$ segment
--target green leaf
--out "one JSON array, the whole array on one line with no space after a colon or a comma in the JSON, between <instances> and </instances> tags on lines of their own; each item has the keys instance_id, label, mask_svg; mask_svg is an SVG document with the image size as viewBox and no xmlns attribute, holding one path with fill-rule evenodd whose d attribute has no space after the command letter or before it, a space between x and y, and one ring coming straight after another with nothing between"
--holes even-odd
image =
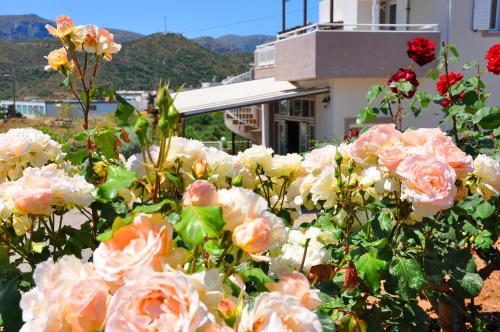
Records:
<instances>
[{"instance_id":1,"label":"green leaf","mask_svg":"<svg viewBox=\"0 0 500 332\"><path fill-rule=\"evenodd\" d=\"M274 282L271 278L259 268L251 267L244 267L240 272L242 276L245 283L250 283L256 290L260 292L267 291L266 284Z\"/></svg>"},{"instance_id":2,"label":"green leaf","mask_svg":"<svg viewBox=\"0 0 500 332\"><path fill-rule=\"evenodd\" d=\"M2 246L0 246L0 265L3 264L9 264L10 258L8 251Z\"/></svg>"},{"instance_id":3,"label":"green leaf","mask_svg":"<svg viewBox=\"0 0 500 332\"><path fill-rule=\"evenodd\" d=\"M105 242L112 239L112 238L114 234L113 230L109 230L103 233L98 235L96 238L99 242Z\"/></svg>"},{"instance_id":4,"label":"green leaf","mask_svg":"<svg viewBox=\"0 0 500 332\"><path fill-rule=\"evenodd\" d=\"M166 199L161 202L153 205L143 205L133 208L135 209L131 212L134 213L145 213L150 214L155 213L162 210L166 205L170 205L173 209L177 209L179 205L177 201L170 199Z\"/></svg>"},{"instance_id":5,"label":"green leaf","mask_svg":"<svg viewBox=\"0 0 500 332\"><path fill-rule=\"evenodd\" d=\"M426 281L421 267L417 260L395 257L390 268L390 274L394 276L398 279L398 292L402 297L404 299L410 299L410 289L416 290L420 290L424 285Z\"/></svg>"},{"instance_id":6,"label":"green leaf","mask_svg":"<svg viewBox=\"0 0 500 332\"><path fill-rule=\"evenodd\" d=\"M78 150L73 152L68 152L65 157L65 160L70 162L74 165L79 165L83 164L83 163L87 157L87 154L85 150L83 149Z\"/></svg>"},{"instance_id":7,"label":"green leaf","mask_svg":"<svg viewBox=\"0 0 500 332\"><path fill-rule=\"evenodd\" d=\"M489 203L488 202L484 202L478 206L474 214L475 217L481 219L486 219L491 216L492 216L495 211L495 207Z\"/></svg>"},{"instance_id":8,"label":"green leaf","mask_svg":"<svg viewBox=\"0 0 500 332\"><path fill-rule=\"evenodd\" d=\"M169 181L170 181L178 188L182 188L183 186L182 180L177 176L173 174L172 173L167 171L167 172L164 173Z\"/></svg>"},{"instance_id":9,"label":"green leaf","mask_svg":"<svg viewBox=\"0 0 500 332\"><path fill-rule=\"evenodd\" d=\"M96 197L102 199L107 200L111 200L116 198L120 189L127 188L137 179L137 175L133 172L126 169L122 167L116 166L109 166L108 171L106 182L102 185L96 190Z\"/></svg>"},{"instance_id":10,"label":"green leaf","mask_svg":"<svg viewBox=\"0 0 500 332\"><path fill-rule=\"evenodd\" d=\"M328 314L324 312L318 312L317 315L322 326L323 330L323 332L335 332L336 330L334 322L332 320Z\"/></svg>"},{"instance_id":11,"label":"green leaf","mask_svg":"<svg viewBox=\"0 0 500 332\"><path fill-rule=\"evenodd\" d=\"M470 61L466 62L463 66L463 70L468 70L474 68L478 66L478 63L475 61Z\"/></svg>"},{"instance_id":12,"label":"green leaf","mask_svg":"<svg viewBox=\"0 0 500 332\"><path fill-rule=\"evenodd\" d=\"M112 159L116 158L117 154L116 149L116 140L117 142L116 131L113 129L109 128L100 131L96 133L95 137L95 141L96 147L107 159Z\"/></svg>"},{"instance_id":13,"label":"green leaf","mask_svg":"<svg viewBox=\"0 0 500 332\"><path fill-rule=\"evenodd\" d=\"M19 305L21 295L18 290L18 279L16 278L8 281L4 282L0 285L0 313L3 325L5 331L10 332L19 331L23 324L22 317L22 312Z\"/></svg>"},{"instance_id":14,"label":"green leaf","mask_svg":"<svg viewBox=\"0 0 500 332\"><path fill-rule=\"evenodd\" d=\"M382 86L378 85L376 86L372 86L368 91L367 98L368 104L372 104L375 100L380 94L383 90Z\"/></svg>"},{"instance_id":15,"label":"green leaf","mask_svg":"<svg viewBox=\"0 0 500 332\"><path fill-rule=\"evenodd\" d=\"M183 208L180 222L175 225L175 228L185 242L194 245L200 245L205 241L206 237L218 237L223 227L224 223L222 215L222 209L219 207L205 207L192 206Z\"/></svg>"},{"instance_id":16,"label":"green leaf","mask_svg":"<svg viewBox=\"0 0 500 332\"><path fill-rule=\"evenodd\" d=\"M494 110L487 115L483 117L479 123L479 125L483 128L487 130L494 130L500 127L500 108L495 108Z\"/></svg>"},{"instance_id":17,"label":"green leaf","mask_svg":"<svg viewBox=\"0 0 500 332\"><path fill-rule=\"evenodd\" d=\"M358 124L362 124L364 123L373 121L377 116L378 112L378 110L369 107L365 107L360 113L357 117L356 123Z\"/></svg>"},{"instance_id":18,"label":"green leaf","mask_svg":"<svg viewBox=\"0 0 500 332\"><path fill-rule=\"evenodd\" d=\"M474 242L475 246L482 249L486 249L490 248L493 244L494 242L492 238L491 237L492 233L487 230L482 230L476 237Z\"/></svg>"},{"instance_id":19,"label":"green leaf","mask_svg":"<svg viewBox=\"0 0 500 332\"><path fill-rule=\"evenodd\" d=\"M370 252L368 252L363 255L355 262L356 268L359 273L360 277L370 286L371 290L375 292L379 290L381 281L382 275L386 269L387 262L380 260Z\"/></svg>"},{"instance_id":20,"label":"green leaf","mask_svg":"<svg viewBox=\"0 0 500 332\"><path fill-rule=\"evenodd\" d=\"M475 297L479 295L483 286L483 281L481 277L478 273L466 273L463 278L459 282L460 284L464 289L467 293L468 297Z\"/></svg>"},{"instance_id":21,"label":"green leaf","mask_svg":"<svg viewBox=\"0 0 500 332\"><path fill-rule=\"evenodd\" d=\"M135 109L134 106L129 103L124 98L117 94L115 94L115 97L118 104L116 109L115 116L117 118L119 127L120 126L124 126L128 124L128 121L130 117L133 113Z\"/></svg>"}]
</instances>

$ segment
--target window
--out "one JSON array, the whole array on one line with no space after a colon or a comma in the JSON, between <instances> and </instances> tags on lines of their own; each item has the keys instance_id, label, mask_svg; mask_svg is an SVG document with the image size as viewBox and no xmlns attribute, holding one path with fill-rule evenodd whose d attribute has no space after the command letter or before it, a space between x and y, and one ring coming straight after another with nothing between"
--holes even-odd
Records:
<instances>
[{"instance_id":1,"label":"window","mask_svg":"<svg viewBox=\"0 0 500 332\"><path fill-rule=\"evenodd\" d=\"M473 31L480 31L495 30L500 31L500 0L474 0L473 11Z\"/></svg>"},{"instance_id":2,"label":"window","mask_svg":"<svg viewBox=\"0 0 500 332\"><path fill-rule=\"evenodd\" d=\"M491 5L490 20L490 30L500 30L500 1L496 0L490 0L492 1Z\"/></svg>"},{"instance_id":3,"label":"window","mask_svg":"<svg viewBox=\"0 0 500 332\"><path fill-rule=\"evenodd\" d=\"M397 22L397 6L396 2L390 1L392 2L388 2L381 4L380 9L380 24L396 24ZM394 25L390 27L381 27L381 30L395 30L395 29Z\"/></svg>"}]
</instances>

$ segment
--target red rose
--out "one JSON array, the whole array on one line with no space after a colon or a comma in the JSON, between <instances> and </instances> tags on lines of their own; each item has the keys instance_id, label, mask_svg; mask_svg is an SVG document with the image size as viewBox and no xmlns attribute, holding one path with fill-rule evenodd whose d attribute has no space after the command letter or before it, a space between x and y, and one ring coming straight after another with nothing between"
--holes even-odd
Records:
<instances>
[{"instance_id":1,"label":"red rose","mask_svg":"<svg viewBox=\"0 0 500 332\"><path fill-rule=\"evenodd\" d=\"M402 96L409 99L413 97L415 93L416 89L419 85L416 74L412 70L408 69L404 69L400 68L396 73L392 75L390 79L388 80L387 85L393 93L397 94L401 93ZM406 81L412 84L414 88L412 90L404 92L403 91L399 91L398 87L392 83L399 82L404 82Z\"/></svg>"},{"instance_id":2,"label":"red rose","mask_svg":"<svg viewBox=\"0 0 500 332\"><path fill-rule=\"evenodd\" d=\"M447 97L441 102L441 106L444 107L446 107L450 105L451 103L451 99L448 97Z\"/></svg>"},{"instance_id":3,"label":"red rose","mask_svg":"<svg viewBox=\"0 0 500 332\"><path fill-rule=\"evenodd\" d=\"M441 75L436 85L436 88L440 95L444 95L444 94L448 93L450 87L457 83L463 79L463 74L459 73L451 72L449 72L447 80L446 75ZM449 84L448 86L448 82L449 80Z\"/></svg>"},{"instance_id":4,"label":"red rose","mask_svg":"<svg viewBox=\"0 0 500 332\"><path fill-rule=\"evenodd\" d=\"M488 62L487 67L488 71L496 75L500 75L500 44L494 44L488 51L485 57L485 59L489 61Z\"/></svg>"},{"instance_id":5,"label":"red rose","mask_svg":"<svg viewBox=\"0 0 500 332\"><path fill-rule=\"evenodd\" d=\"M427 38L414 38L413 42L407 41L408 48L407 53L409 57L419 65L423 66L435 60L435 43Z\"/></svg>"}]
</instances>

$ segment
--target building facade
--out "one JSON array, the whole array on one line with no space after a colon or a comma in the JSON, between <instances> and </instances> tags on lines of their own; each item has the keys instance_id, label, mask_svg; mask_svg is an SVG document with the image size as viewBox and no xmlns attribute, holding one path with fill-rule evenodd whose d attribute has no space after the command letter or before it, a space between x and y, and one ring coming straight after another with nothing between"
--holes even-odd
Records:
<instances>
[{"instance_id":1,"label":"building facade","mask_svg":"<svg viewBox=\"0 0 500 332\"><path fill-rule=\"evenodd\" d=\"M451 70L459 70L466 61L477 60L484 69L485 64L484 56L491 45L500 43L500 0L319 0L319 23L309 24L305 10L303 26L288 29L283 19L283 32L279 33L274 41L257 47L250 81L180 93L176 100L176 106L184 116L206 112L226 110L226 125L235 133L248 138L254 143L269 146L279 153L300 152L307 151L314 141L340 141L347 132L356 127L356 116L367 103L366 98L368 89L374 85L384 85L390 76L401 67L407 67L409 63L406 42L417 37L425 37L434 41L439 50L441 42L455 44L461 55L461 61L453 64ZM428 111L417 119L410 116L404 119L403 127L437 127L443 114L439 105L431 105ZM483 78L491 94L489 104L500 105L500 79L489 73L484 73ZM414 68L420 80L419 90L435 92L435 82L423 77L427 70L436 66L435 62L421 68ZM379 117L375 122L390 122L389 118ZM287 2L282 0L285 12ZM314 5L313 0L309 0L309 5Z\"/></svg>"}]
</instances>

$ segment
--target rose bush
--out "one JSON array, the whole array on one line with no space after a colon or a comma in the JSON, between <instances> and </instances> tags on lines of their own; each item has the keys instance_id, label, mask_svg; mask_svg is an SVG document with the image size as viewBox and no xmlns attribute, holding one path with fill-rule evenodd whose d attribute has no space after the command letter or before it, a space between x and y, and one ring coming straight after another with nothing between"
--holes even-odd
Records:
<instances>
[{"instance_id":1,"label":"rose bush","mask_svg":"<svg viewBox=\"0 0 500 332\"><path fill-rule=\"evenodd\" d=\"M479 78L447 71L449 52L456 52L446 45L436 58L434 43L421 37L408 43L408 56L421 67L438 58L444 73L431 72L439 80L437 96L418 91L418 80L411 67L400 69L385 86L370 88L369 101L382 97L381 106L364 109L357 120L364 123L379 113L391 115L392 122L363 129L339 145L327 144L304 154L277 155L271 148L256 145L234 156L179 136L179 115L173 103L175 95L161 83L155 102L159 114L157 121L137 111L111 89L93 87L100 60L109 60L121 49L107 30L92 25L75 26L69 17L62 16L48 29L64 46L48 55L48 67L64 75L64 84L82 103L84 132L74 136L71 143L83 148L83 152L61 146L33 129L17 129L1 135L0 146L0 263L3 269L0 278L0 313L5 331L309 331L424 330L434 324L418 305L418 298L427 298L439 315L441 327L448 327L450 311L476 324L482 323L463 306L465 299L478 296L486 271L477 269L472 254L493 265L499 257L492 244L499 238L497 221L500 186L497 140L498 130L490 124L498 120L498 108L486 106L487 95ZM126 159L117 152L118 146L131 142L123 127L94 130L88 124L89 103L97 92L118 102L117 122L133 127L142 151ZM402 99L412 99L407 106L416 116L432 102L443 111L452 128L448 133L439 128L402 129L406 104ZM86 220L81 226L66 222L73 211L82 213ZM486 57L495 63L493 50ZM83 56L87 66L79 64Z\"/></svg>"}]
</instances>

